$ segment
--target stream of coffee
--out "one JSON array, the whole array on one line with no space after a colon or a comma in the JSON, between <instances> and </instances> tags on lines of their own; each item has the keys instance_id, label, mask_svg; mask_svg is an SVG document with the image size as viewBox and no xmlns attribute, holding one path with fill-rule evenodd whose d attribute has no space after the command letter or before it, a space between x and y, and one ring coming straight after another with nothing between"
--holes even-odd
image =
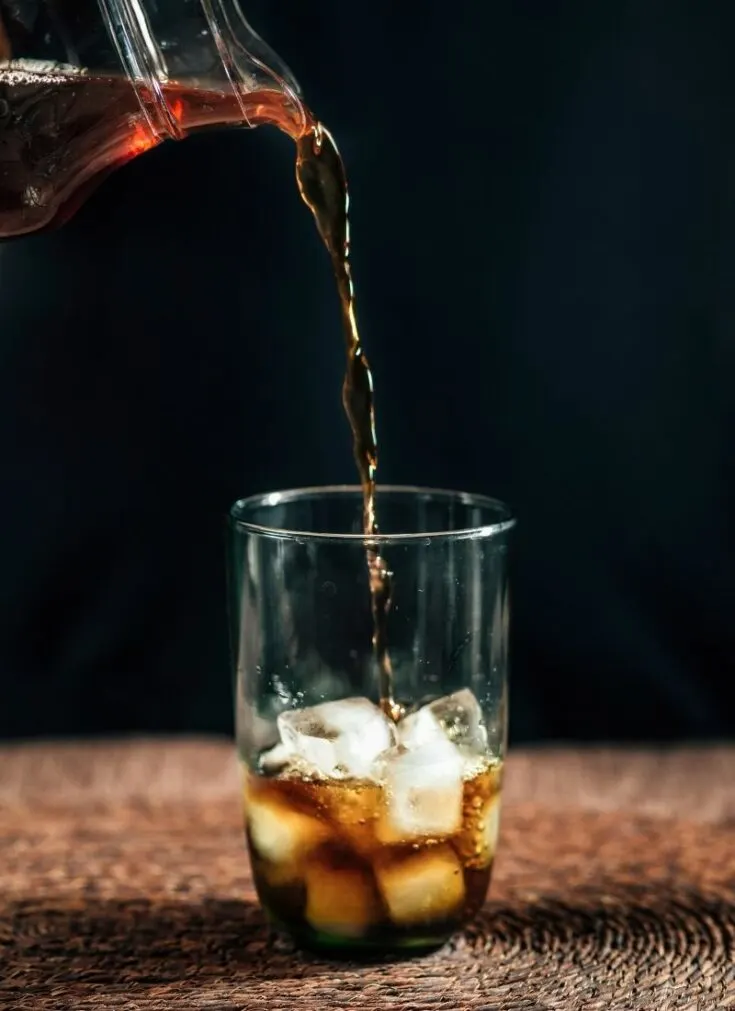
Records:
<instances>
[{"instance_id":1,"label":"stream of coffee","mask_svg":"<svg viewBox=\"0 0 735 1011\"><path fill-rule=\"evenodd\" d=\"M331 259L340 301L347 359L342 398L353 436L353 448L363 493L363 531L366 538L374 538L378 533L376 510L376 477L378 458L372 373L361 341L356 317L354 288L350 264L349 197L344 164L332 136L321 123L313 122L297 142L296 176L302 198L310 209ZM392 592L392 574L378 548L368 545L367 555L373 624L373 650L378 672L381 707L391 719L397 720L402 712L395 700L386 625Z\"/></svg>"},{"instance_id":2,"label":"stream of coffee","mask_svg":"<svg viewBox=\"0 0 735 1011\"><path fill-rule=\"evenodd\" d=\"M132 84L126 79L97 77L45 67L15 65L0 66L0 238L38 231L64 223L111 170L157 145L162 139L152 133ZM300 194L312 213L332 263L339 296L347 359L342 398L353 436L353 447L363 493L363 531L365 536L373 625L373 647L382 709L395 720L402 712L396 703L386 629L392 590L392 574L373 539L378 533L375 490L378 458L372 373L358 333L350 258L348 185L342 159L330 132L306 110L305 114L280 92L262 91L237 96L167 84L163 87L166 103L183 135L196 128L249 122L253 126L272 123L297 143L296 176Z\"/></svg>"}]
</instances>

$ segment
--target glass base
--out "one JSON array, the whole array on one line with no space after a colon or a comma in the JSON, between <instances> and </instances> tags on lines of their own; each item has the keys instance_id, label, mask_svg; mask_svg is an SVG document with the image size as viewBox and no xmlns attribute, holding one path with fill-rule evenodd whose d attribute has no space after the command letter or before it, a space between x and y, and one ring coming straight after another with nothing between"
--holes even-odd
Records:
<instances>
[{"instance_id":1,"label":"glass base","mask_svg":"<svg viewBox=\"0 0 735 1011\"><path fill-rule=\"evenodd\" d=\"M417 932L398 935L385 934L381 936L379 932L358 937L331 934L302 925L289 925L266 909L267 917L273 926L293 939L297 946L307 951L335 959L364 961L408 958L431 954L445 945L453 934L451 930Z\"/></svg>"}]
</instances>

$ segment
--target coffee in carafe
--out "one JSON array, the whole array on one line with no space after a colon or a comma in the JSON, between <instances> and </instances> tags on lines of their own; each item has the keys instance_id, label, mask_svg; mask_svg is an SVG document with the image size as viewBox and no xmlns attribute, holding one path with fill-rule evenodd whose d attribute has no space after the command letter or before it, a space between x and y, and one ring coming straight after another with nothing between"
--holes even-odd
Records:
<instances>
[{"instance_id":1,"label":"coffee in carafe","mask_svg":"<svg viewBox=\"0 0 735 1011\"><path fill-rule=\"evenodd\" d=\"M47 0L31 0L20 9L12 0L0 0L0 238L12 238L63 224L110 172L168 139L180 140L203 128L275 126L296 141L296 174L300 193L313 214L331 260L338 291L347 356L343 401L353 435L354 453L364 497L363 528L367 539L378 532L375 503L375 484L378 461L372 374L359 334L349 256L348 189L343 163L333 137L301 101L298 85L287 67L250 27L235 0L221 0L216 9L203 0L133 6L118 0L85 1L69 8ZM382 705L387 713L397 718L386 637L386 617L391 601L391 572L378 551L367 546L374 631L373 639Z\"/></svg>"}]
</instances>

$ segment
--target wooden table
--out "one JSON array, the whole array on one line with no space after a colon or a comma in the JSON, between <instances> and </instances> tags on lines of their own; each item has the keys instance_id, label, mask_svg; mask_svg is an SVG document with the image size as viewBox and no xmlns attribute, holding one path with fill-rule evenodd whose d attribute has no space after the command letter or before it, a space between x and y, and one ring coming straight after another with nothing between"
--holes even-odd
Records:
<instances>
[{"instance_id":1,"label":"wooden table","mask_svg":"<svg viewBox=\"0 0 735 1011\"><path fill-rule=\"evenodd\" d=\"M515 752L509 762L501 847L490 901L478 921L443 950L420 960L368 965L329 962L302 956L267 928L255 900L243 847L236 771L231 744L202 740L2 747L0 755L0 1008L51 1011L113 1009L206 1011L376 1008L546 1011L556 1009L716 1011L735 1007L735 748L654 751L541 749Z\"/></svg>"}]
</instances>

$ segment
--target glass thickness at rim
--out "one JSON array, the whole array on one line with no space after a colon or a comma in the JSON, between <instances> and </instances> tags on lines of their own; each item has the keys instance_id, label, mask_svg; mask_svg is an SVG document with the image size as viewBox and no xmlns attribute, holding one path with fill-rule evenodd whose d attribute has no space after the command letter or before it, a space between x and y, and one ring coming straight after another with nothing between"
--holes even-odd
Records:
<instances>
[{"instance_id":1,"label":"glass thickness at rim","mask_svg":"<svg viewBox=\"0 0 735 1011\"><path fill-rule=\"evenodd\" d=\"M382 510L390 509L391 501L413 499L416 503L450 508L456 505L480 510L488 520L448 530L428 530L392 533L381 533L377 536L367 538L361 532L319 531L272 525L246 518L250 515L280 506L295 506L310 501L353 499L357 502L362 501L362 488L352 485L333 485L300 488L254 495L237 501L230 510L229 523L234 530L279 540L309 540L338 543L343 542L371 546L407 543L468 540L494 538L512 529L516 522L508 506L501 501L485 495L445 489L406 485L379 485L376 494L379 521Z\"/></svg>"}]
</instances>

